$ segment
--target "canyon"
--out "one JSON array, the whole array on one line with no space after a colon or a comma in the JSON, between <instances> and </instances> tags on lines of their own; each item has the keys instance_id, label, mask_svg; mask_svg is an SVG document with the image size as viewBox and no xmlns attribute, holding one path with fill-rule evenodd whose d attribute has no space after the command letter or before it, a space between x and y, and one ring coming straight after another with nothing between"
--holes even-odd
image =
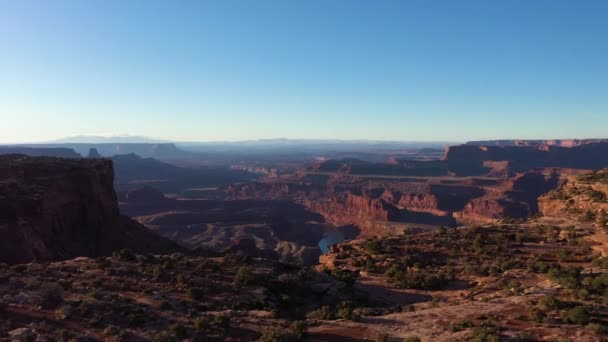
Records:
<instances>
[{"instance_id":1,"label":"canyon","mask_svg":"<svg viewBox=\"0 0 608 342\"><path fill-rule=\"evenodd\" d=\"M116 174L112 183L118 194L117 204L122 212L161 236L175 241L185 248L206 253L229 253L240 249L242 253L254 256L262 255L294 260L306 264L315 264L330 236L332 242L365 237L399 235L431 230L438 226L454 227L465 224L486 224L504 218L525 219L539 214L538 197L564 184L569 177L608 163L603 152L608 145L604 140L556 141L496 141L474 142L448 147L441 158L434 154L436 149L416 149L395 155L393 150L365 150L365 155L375 154L367 159L330 159L331 153L313 158L305 157L298 163L291 157L287 163L282 153L274 156L275 160L252 164L245 159L223 164L226 159L212 161L207 153L180 150L172 144L83 144L47 147L22 147L22 151L34 155L71 151L70 147L89 148L87 155L91 163L111 160ZM162 151L172 162L131 154L104 155L124 151L140 151L146 156ZM66 154L73 159L76 152Z\"/></svg>"},{"instance_id":2,"label":"canyon","mask_svg":"<svg viewBox=\"0 0 608 342\"><path fill-rule=\"evenodd\" d=\"M522 155L501 150L488 156L483 146L450 147L443 158L406 160L382 153L366 160L318 158L286 163L283 158L264 165L242 161L225 165L180 160L176 164L131 154L106 157L92 149L85 158L28 157L22 154L0 155L0 338L17 339L85 337L93 341L146 340L293 340L304 338L313 341L370 340L461 341L535 338L551 340L561 336L583 341L599 341L605 327L606 257L608 250L606 207L608 171L593 168L588 156L556 162L545 156L533 162L527 156L545 153L544 143L499 143L497 149L521 149ZM592 144L559 142L559 158L581 148ZM48 149L23 151L32 154L55 153Z\"/></svg>"}]
</instances>

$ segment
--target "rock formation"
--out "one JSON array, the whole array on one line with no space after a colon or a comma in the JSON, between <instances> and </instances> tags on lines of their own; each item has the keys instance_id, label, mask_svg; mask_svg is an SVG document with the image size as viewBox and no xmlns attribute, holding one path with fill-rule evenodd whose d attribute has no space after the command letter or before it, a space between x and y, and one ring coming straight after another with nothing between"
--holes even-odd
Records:
<instances>
[{"instance_id":1,"label":"rock formation","mask_svg":"<svg viewBox=\"0 0 608 342\"><path fill-rule=\"evenodd\" d=\"M143 226L120 214L112 184L114 175L111 160L87 159L64 159L41 157L28 157L21 155L0 155L0 262L19 263L35 260L53 260L77 257L106 255L118 249L128 248L140 253L169 251L176 247L173 243L156 235Z\"/></svg>"},{"instance_id":2,"label":"rock formation","mask_svg":"<svg viewBox=\"0 0 608 342\"><path fill-rule=\"evenodd\" d=\"M52 148L36 147L14 146L0 146L0 154L19 154L36 157L41 156L53 157L64 158L81 158L82 156L70 148L56 147Z\"/></svg>"},{"instance_id":3,"label":"rock formation","mask_svg":"<svg viewBox=\"0 0 608 342\"><path fill-rule=\"evenodd\" d=\"M99 153L96 148L90 148L89 152L87 156L87 158L102 158L104 157L100 154Z\"/></svg>"}]
</instances>

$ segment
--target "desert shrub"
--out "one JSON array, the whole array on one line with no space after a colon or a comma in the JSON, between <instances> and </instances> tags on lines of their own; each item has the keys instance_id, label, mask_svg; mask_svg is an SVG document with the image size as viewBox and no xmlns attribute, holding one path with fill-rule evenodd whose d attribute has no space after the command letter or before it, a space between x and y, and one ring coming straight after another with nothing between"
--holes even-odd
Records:
<instances>
[{"instance_id":1,"label":"desert shrub","mask_svg":"<svg viewBox=\"0 0 608 342\"><path fill-rule=\"evenodd\" d=\"M120 329L117 327L113 325L110 325L103 330L104 335L109 336L115 336L119 334L120 333Z\"/></svg>"},{"instance_id":2,"label":"desert shrub","mask_svg":"<svg viewBox=\"0 0 608 342\"><path fill-rule=\"evenodd\" d=\"M111 267L112 263L111 262L108 258L104 257L99 257L95 259L97 269L105 270L107 268Z\"/></svg>"},{"instance_id":3,"label":"desert shrub","mask_svg":"<svg viewBox=\"0 0 608 342\"><path fill-rule=\"evenodd\" d=\"M602 269L608 269L608 257L601 257L596 259L592 261L593 266L598 267Z\"/></svg>"},{"instance_id":4,"label":"desert shrub","mask_svg":"<svg viewBox=\"0 0 608 342\"><path fill-rule=\"evenodd\" d=\"M455 332L462 331L466 329L470 328L474 326L473 322L472 322L468 320L464 320L459 322L453 323L450 324L449 329L451 332Z\"/></svg>"},{"instance_id":5,"label":"desert shrub","mask_svg":"<svg viewBox=\"0 0 608 342\"><path fill-rule=\"evenodd\" d=\"M359 271L355 271L345 270L338 268L331 270L331 276L340 281L344 282L348 287L353 286L359 276Z\"/></svg>"},{"instance_id":6,"label":"desert shrub","mask_svg":"<svg viewBox=\"0 0 608 342\"><path fill-rule=\"evenodd\" d=\"M485 244L483 238L484 237L480 234L477 234L474 240L473 241L473 246L472 244L474 251L475 251L479 253L484 252L485 248Z\"/></svg>"},{"instance_id":7,"label":"desert shrub","mask_svg":"<svg viewBox=\"0 0 608 342\"><path fill-rule=\"evenodd\" d=\"M296 320L298 321L294 321L290 324L290 328L292 332L297 338L301 338L305 336L307 334L308 326L306 322L307 321L300 320Z\"/></svg>"},{"instance_id":8,"label":"desert shrub","mask_svg":"<svg viewBox=\"0 0 608 342\"><path fill-rule=\"evenodd\" d=\"M175 337L168 331L164 331L152 335L150 339L153 342L178 342L179 340Z\"/></svg>"},{"instance_id":9,"label":"desert shrub","mask_svg":"<svg viewBox=\"0 0 608 342\"><path fill-rule=\"evenodd\" d=\"M536 341L536 337L535 339L530 333L523 331L519 332L518 332L514 338L514 341L517 342L532 342Z\"/></svg>"},{"instance_id":10,"label":"desert shrub","mask_svg":"<svg viewBox=\"0 0 608 342\"><path fill-rule=\"evenodd\" d=\"M435 233L440 236L442 236L446 234L447 232L447 228L444 226L440 226L435 229Z\"/></svg>"},{"instance_id":11,"label":"desert shrub","mask_svg":"<svg viewBox=\"0 0 608 342\"><path fill-rule=\"evenodd\" d=\"M204 289L196 287L194 287L189 289L189 295L191 299L198 301L203 299L204 297Z\"/></svg>"},{"instance_id":12,"label":"desert shrub","mask_svg":"<svg viewBox=\"0 0 608 342\"><path fill-rule=\"evenodd\" d=\"M377 342L390 342L391 338L389 334L387 333L380 333L376 335L374 341Z\"/></svg>"},{"instance_id":13,"label":"desert shrub","mask_svg":"<svg viewBox=\"0 0 608 342\"><path fill-rule=\"evenodd\" d=\"M546 311L551 311L557 309L561 306L561 301L555 297L550 295L545 296L539 300L538 306L541 310Z\"/></svg>"},{"instance_id":14,"label":"desert shrub","mask_svg":"<svg viewBox=\"0 0 608 342\"><path fill-rule=\"evenodd\" d=\"M601 324L597 323L590 323L584 328L587 330L593 333L598 334L605 334L608 330L606 327Z\"/></svg>"},{"instance_id":15,"label":"desert shrub","mask_svg":"<svg viewBox=\"0 0 608 342\"><path fill-rule=\"evenodd\" d=\"M587 193L590 199L594 202L605 202L606 200L606 196L603 192L592 189L589 189Z\"/></svg>"},{"instance_id":16,"label":"desert shrub","mask_svg":"<svg viewBox=\"0 0 608 342\"><path fill-rule=\"evenodd\" d=\"M400 268L394 269L387 273L389 277L390 281L394 283L396 287L401 288L428 290L437 290L444 286L447 281L443 274L433 274L423 270L415 270L412 268L405 269Z\"/></svg>"},{"instance_id":17,"label":"desert shrub","mask_svg":"<svg viewBox=\"0 0 608 342\"><path fill-rule=\"evenodd\" d=\"M471 341L478 342L500 342L499 330L495 327L490 325L483 325L485 326L476 327L472 329Z\"/></svg>"},{"instance_id":18,"label":"desert shrub","mask_svg":"<svg viewBox=\"0 0 608 342\"><path fill-rule=\"evenodd\" d=\"M604 210L602 210L598 213L597 218L597 223L600 228L607 228L608 226L608 216Z\"/></svg>"},{"instance_id":19,"label":"desert shrub","mask_svg":"<svg viewBox=\"0 0 608 342\"><path fill-rule=\"evenodd\" d=\"M156 266L153 271L152 276L153 280L158 282L167 281L169 277L168 273L167 272L163 266Z\"/></svg>"},{"instance_id":20,"label":"desert shrub","mask_svg":"<svg viewBox=\"0 0 608 342\"><path fill-rule=\"evenodd\" d=\"M546 273L549 271L550 267L545 261L539 260L534 260L534 261L530 263L527 267L528 272L539 273Z\"/></svg>"},{"instance_id":21,"label":"desert shrub","mask_svg":"<svg viewBox=\"0 0 608 342\"><path fill-rule=\"evenodd\" d=\"M127 318L128 324L133 327L141 326L146 323L147 317L142 313L132 313L127 316Z\"/></svg>"},{"instance_id":22,"label":"desert shrub","mask_svg":"<svg viewBox=\"0 0 608 342\"><path fill-rule=\"evenodd\" d=\"M371 238L369 239L368 239L363 242L363 246L368 253L372 254L378 254L382 252L382 245L381 241L375 238Z\"/></svg>"},{"instance_id":23,"label":"desert shrub","mask_svg":"<svg viewBox=\"0 0 608 342\"><path fill-rule=\"evenodd\" d=\"M64 301L63 294L63 288L59 284L55 283L44 283L40 288L38 292L38 305L46 309L51 309L55 308Z\"/></svg>"},{"instance_id":24,"label":"desert shrub","mask_svg":"<svg viewBox=\"0 0 608 342\"><path fill-rule=\"evenodd\" d=\"M16 273L22 273L26 271L27 269L27 265L23 264L19 264L11 267L10 270Z\"/></svg>"},{"instance_id":25,"label":"desert shrub","mask_svg":"<svg viewBox=\"0 0 608 342\"><path fill-rule=\"evenodd\" d=\"M237 271L234 277L234 281L236 284L243 285L247 285L252 283L256 280L256 276L254 272L249 267L243 266L242 265Z\"/></svg>"},{"instance_id":26,"label":"desert shrub","mask_svg":"<svg viewBox=\"0 0 608 342\"><path fill-rule=\"evenodd\" d=\"M230 317L226 316L227 315L219 314L221 315L216 315L213 320L213 324L216 328L221 330L225 332L227 332L230 327Z\"/></svg>"},{"instance_id":27,"label":"desert shrub","mask_svg":"<svg viewBox=\"0 0 608 342\"><path fill-rule=\"evenodd\" d=\"M159 304L159 309L166 311L171 310L172 308L172 306L170 302L166 300L162 300Z\"/></svg>"},{"instance_id":28,"label":"desert shrub","mask_svg":"<svg viewBox=\"0 0 608 342\"><path fill-rule=\"evenodd\" d=\"M178 324L173 324L170 329L172 334L174 336L180 340L184 340L188 336L188 332L187 328L182 325Z\"/></svg>"},{"instance_id":29,"label":"desert shrub","mask_svg":"<svg viewBox=\"0 0 608 342\"><path fill-rule=\"evenodd\" d=\"M528 310L528 316L530 320L537 322L543 322L546 317L545 313L537 308L533 307Z\"/></svg>"},{"instance_id":30,"label":"desert shrub","mask_svg":"<svg viewBox=\"0 0 608 342\"><path fill-rule=\"evenodd\" d=\"M283 337L281 333L276 329L266 329L268 330L263 331L261 336L259 337L258 341L263 342L279 342L283 341Z\"/></svg>"},{"instance_id":31,"label":"desert shrub","mask_svg":"<svg viewBox=\"0 0 608 342\"><path fill-rule=\"evenodd\" d=\"M162 268L166 270L171 270L175 269L177 262L177 260L172 258L168 258L170 259L166 259L163 261Z\"/></svg>"},{"instance_id":32,"label":"desert shrub","mask_svg":"<svg viewBox=\"0 0 608 342\"><path fill-rule=\"evenodd\" d=\"M123 249L118 251L114 251L112 254L113 258L115 258L124 261L132 261L136 260L135 254L129 249Z\"/></svg>"},{"instance_id":33,"label":"desert shrub","mask_svg":"<svg viewBox=\"0 0 608 342\"><path fill-rule=\"evenodd\" d=\"M590 315L587 309L583 306L577 306L567 311L567 320L571 323L581 325L587 325L590 321Z\"/></svg>"},{"instance_id":34,"label":"desert shrub","mask_svg":"<svg viewBox=\"0 0 608 342\"><path fill-rule=\"evenodd\" d=\"M550 278L556 281L561 285L567 288L575 289L580 286L580 273L582 270L582 268L573 266L569 266L564 268L558 265L554 265L548 270L547 274Z\"/></svg>"},{"instance_id":35,"label":"desert shrub","mask_svg":"<svg viewBox=\"0 0 608 342\"><path fill-rule=\"evenodd\" d=\"M570 254L567 250L563 249L561 249L557 251L556 256L557 260L561 262L565 262L570 260Z\"/></svg>"},{"instance_id":36,"label":"desert shrub","mask_svg":"<svg viewBox=\"0 0 608 342\"><path fill-rule=\"evenodd\" d=\"M336 319L336 316L334 311L331 307L327 306L323 306L320 308L309 312L307 316L312 319L327 320L332 320Z\"/></svg>"},{"instance_id":37,"label":"desert shrub","mask_svg":"<svg viewBox=\"0 0 608 342\"><path fill-rule=\"evenodd\" d=\"M345 301L340 303L336 306L336 317L339 318L347 320L351 320L355 321L359 319L358 315L354 314L353 303L349 301Z\"/></svg>"},{"instance_id":38,"label":"desert shrub","mask_svg":"<svg viewBox=\"0 0 608 342\"><path fill-rule=\"evenodd\" d=\"M199 331L202 331L208 328L209 326L209 322L207 318L207 317L202 316L204 317L200 317L195 320L194 325L195 329Z\"/></svg>"},{"instance_id":39,"label":"desert shrub","mask_svg":"<svg viewBox=\"0 0 608 342\"><path fill-rule=\"evenodd\" d=\"M608 287L608 273L601 273L595 277L591 280L590 285L594 292L601 293L605 291Z\"/></svg>"}]
</instances>

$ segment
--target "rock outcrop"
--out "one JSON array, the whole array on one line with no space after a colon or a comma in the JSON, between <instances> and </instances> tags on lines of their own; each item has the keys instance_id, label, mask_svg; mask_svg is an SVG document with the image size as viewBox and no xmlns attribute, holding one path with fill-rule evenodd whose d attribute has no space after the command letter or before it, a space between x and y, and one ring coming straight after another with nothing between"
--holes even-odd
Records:
<instances>
[{"instance_id":1,"label":"rock outcrop","mask_svg":"<svg viewBox=\"0 0 608 342\"><path fill-rule=\"evenodd\" d=\"M100 154L99 153L96 148L90 148L89 152L87 156L87 158L102 158L104 157Z\"/></svg>"},{"instance_id":2,"label":"rock outcrop","mask_svg":"<svg viewBox=\"0 0 608 342\"><path fill-rule=\"evenodd\" d=\"M489 166L487 162L505 162L509 165L503 165L502 169L507 169L511 173L523 172L538 168L563 168L586 169L599 169L608 166L608 141L591 141L586 143L578 142L551 144L489 145L481 145L469 144L447 147L444 159L448 164L450 172L459 176L486 174L491 172L493 168Z\"/></svg>"},{"instance_id":3,"label":"rock outcrop","mask_svg":"<svg viewBox=\"0 0 608 342\"><path fill-rule=\"evenodd\" d=\"M608 168L597 172L580 175L572 175L567 178L567 181L558 188L546 194L539 199L539 203L540 211L546 216L559 216L566 215L572 217L581 217L589 221L598 220L603 216L608 215Z\"/></svg>"},{"instance_id":4,"label":"rock outcrop","mask_svg":"<svg viewBox=\"0 0 608 342\"><path fill-rule=\"evenodd\" d=\"M374 199L364 195L356 195L349 192L344 193L338 193L333 195L328 199L324 201L311 201L305 204L311 211L320 213L329 221L338 224L346 224L359 223L367 221L387 221L396 220L399 215L399 210L395 207L382 199Z\"/></svg>"},{"instance_id":5,"label":"rock outcrop","mask_svg":"<svg viewBox=\"0 0 608 342\"><path fill-rule=\"evenodd\" d=\"M177 246L168 240L158 236L143 226L120 214L112 184L114 175L111 161L98 159L67 159L40 157L29 157L21 155L0 155L0 262L19 263L37 260L54 260L85 256L91 257L109 254L118 249L129 248L138 253L173 251Z\"/></svg>"}]
</instances>

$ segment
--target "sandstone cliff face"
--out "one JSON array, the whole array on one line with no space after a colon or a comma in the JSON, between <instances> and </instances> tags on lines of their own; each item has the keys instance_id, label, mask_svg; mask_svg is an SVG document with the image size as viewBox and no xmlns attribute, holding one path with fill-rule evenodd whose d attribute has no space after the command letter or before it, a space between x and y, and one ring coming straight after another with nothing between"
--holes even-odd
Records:
<instances>
[{"instance_id":1,"label":"sandstone cliff face","mask_svg":"<svg viewBox=\"0 0 608 342\"><path fill-rule=\"evenodd\" d=\"M0 156L0 262L18 263L36 260L53 260L70 258L78 256L95 256L108 254L117 249L130 248L139 253L160 252L172 249L175 245L167 240L157 236L141 225L125 217L120 215L113 186L113 173L112 162L108 160L82 159L33 158L20 155Z\"/></svg>"},{"instance_id":2,"label":"sandstone cliff face","mask_svg":"<svg viewBox=\"0 0 608 342\"><path fill-rule=\"evenodd\" d=\"M608 141L599 140L585 143L570 142L561 144L499 145L478 145L472 144L453 146L447 148L444 159L448 164L450 171L457 175L472 175L492 172L492 168L488 166L487 162L508 162L508 170L513 173L526 171L536 168L547 168L551 167L560 168L593 169L600 169L608 165Z\"/></svg>"},{"instance_id":3,"label":"sandstone cliff face","mask_svg":"<svg viewBox=\"0 0 608 342\"><path fill-rule=\"evenodd\" d=\"M312 211L320 213L329 221L336 224L350 224L355 223L360 224L369 221L388 221L393 220L399 216L398 209L388 203L382 199L373 199L363 195L356 195L349 192L344 193L334 194L324 201L309 201L304 204Z\"/></svg>"},{"instance_id":4,"label":"sandstone cliff face","mask_svg":"<svg viewBox=\"0 0 608 342\"><path fill-rule=\"evenodd\" d=\"M491 198L484 197L475 199L468 203L462 211L454 213L455 218L464 223L482 223L489 222L493 220L500 219L508 217L513 218L525 218L531 215L530 208L524 203L512 201L507 199L499 198Z\"/></svg>"}]
</instances>

